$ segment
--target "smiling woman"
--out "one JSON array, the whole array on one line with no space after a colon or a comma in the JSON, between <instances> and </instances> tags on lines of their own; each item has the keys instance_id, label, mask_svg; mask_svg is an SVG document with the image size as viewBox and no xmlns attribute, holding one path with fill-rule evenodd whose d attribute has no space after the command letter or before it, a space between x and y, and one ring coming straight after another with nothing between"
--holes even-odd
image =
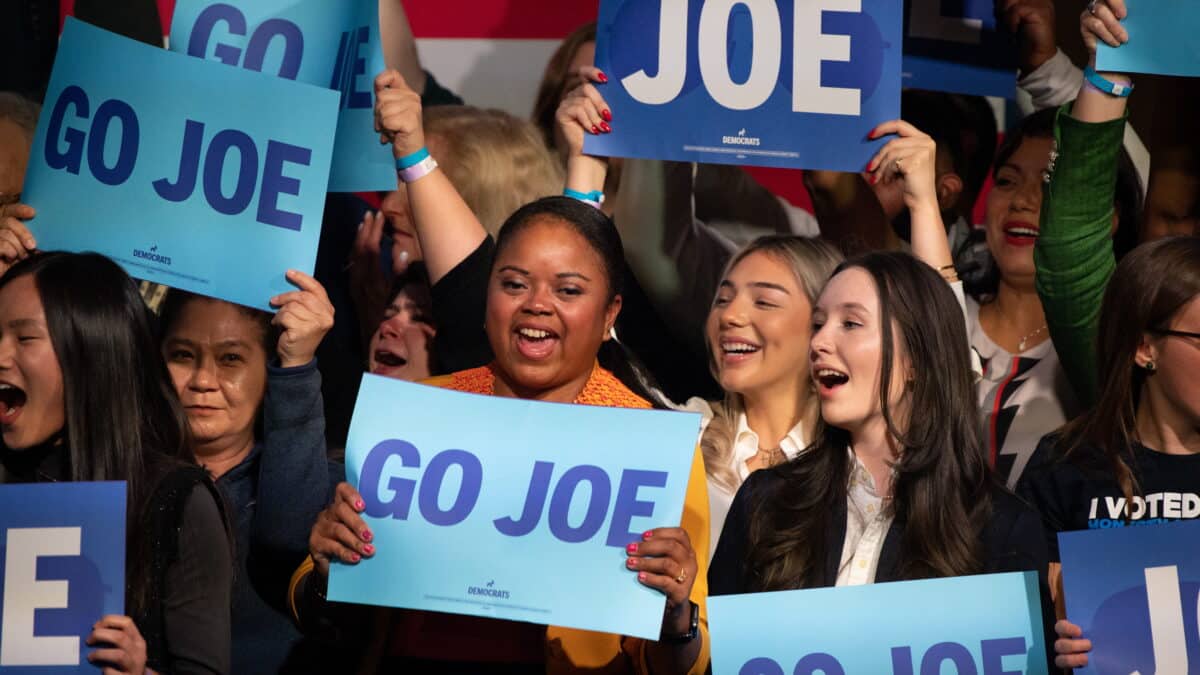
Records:
<instances>
[{"instance_id":1,"label":"smiling woman","mask_svg":"<svg viewBox=\"0 0 1200 675\"><path fill-rule=\"evenodd\" d=\"M221 500L205 473L190 461L188 424L154 344L151 316L132 281L114 262L95 254L34 253L0 277L0 432L0 483L63 481L125 481L128 490L126 617L100 617L89 640L89 660L110 672L229 673L229 608L233 570L231 548Z\"/></svg>"}]
</instances>

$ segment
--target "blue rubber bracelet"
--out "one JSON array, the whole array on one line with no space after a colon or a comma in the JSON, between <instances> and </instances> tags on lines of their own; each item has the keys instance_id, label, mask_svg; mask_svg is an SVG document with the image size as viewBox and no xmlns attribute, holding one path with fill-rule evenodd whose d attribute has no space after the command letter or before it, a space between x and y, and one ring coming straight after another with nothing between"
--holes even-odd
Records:
<instances>
[{"instance_id":1,"label":"blue rubber bracelet","mask_svg":"<svg viewBox=\"0 0 1200 675\"><path fill-rule=\"evenodd\" d=\"M585 193L569 188L565 188L563 194L565 196L582 201L601 202L603 199L603 193L597 189L587 193Z\"/></svg>"},{"instance_id":2,"label":"blue rubber bracelet","mask_svg":"<svg viewBox=\"0 0 1200 675\"><path fill-rule=\"evenodd\" d=\"M396 166L397 170L404 170L412 167L418 164L426 158L430 156L428 149L424 147L419 150L409 155L396 159Z\"/></svg>"},{"instance_id":3,"label":"blue rubber bracelet","mask_svg":"<svg viewBox=\"0 0 1200 675\"><path fill-rule=\"evenodd\" d=\"M1133 84L1125 85L1112 82L1102 76L1089 65L1084 71L1084 76L1088 82L1101 91L1117 97L1128 97L1132 92L1134 88Z\"/></svg>"}]
</instances>

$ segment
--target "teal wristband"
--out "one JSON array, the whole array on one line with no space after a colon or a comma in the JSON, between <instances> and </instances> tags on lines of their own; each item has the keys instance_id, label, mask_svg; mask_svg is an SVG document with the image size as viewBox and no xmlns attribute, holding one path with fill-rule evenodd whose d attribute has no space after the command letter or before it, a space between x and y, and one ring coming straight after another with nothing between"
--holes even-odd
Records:
<instances>
[{"instance_id":1,"label":"teal wristband","mask_svg":"<svg viewBox=\"0 0 1200 675\"><path fill-rule=\"evenodd\" d=\"M1112 82L1102 76L1090 66L1087 66L1084 71L1084 77L1089 83L1099 90L1110 95L1123 98L1129 96L1132 92L1134 88L1133 84L1125 85Z\"/></svg>"},{"instance_id":2,"label":"teal wristband","mask_svg":"<svg viewBox=\"0 0 1200 675\"><path fill-rule=\"evenodd\" d=\"M563 195L577 200L591 202L603 202L603 194L600 190L595 190L585 193L565 187Z\"/></svg>"},{"instance_id":3,"label":"teal wristband","mask_svg":"<svg viewBox=\"0 0 1200 675\"><path fill-rule=\"evenodd\" d=\"M400 171L411 168L430 156L428 149L423 146L421 149L407 156L396 159L396 169Z\"/></svg>"}]
</instances>

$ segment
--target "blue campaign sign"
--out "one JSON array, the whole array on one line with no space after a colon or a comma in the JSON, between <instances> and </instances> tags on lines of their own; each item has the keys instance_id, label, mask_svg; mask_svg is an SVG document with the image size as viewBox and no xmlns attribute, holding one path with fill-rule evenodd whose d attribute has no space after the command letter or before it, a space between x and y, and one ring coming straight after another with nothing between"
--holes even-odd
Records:
<instances>
[{"instance_id":1,"label":"blue campaign sign","mask_svg":"<svg viewBox=\"0 0 1200 675\"><path fill-rule=\"evenodd\" d=\"M338 98L335 92L169 53L71 19L64 30L31 153L23 199L39 211L29 225L42 250L97 251L121 263L132 276L263 309L273 295L294 289L284 279L288 267L312 273L323 213Z\"/></svg>"},{"instance_id":2,"label":"blue campaign sign","mask_svg":"<svg viewBox=\"0 0 1200 675\"><path fill-rule=\"evenodd\" d=\"M354 566L333 565L327 594L331 600L491 617L658 639L666 597L640 583L625 565L625 546L651 527L679 527L699 425L699 416L683 413L556 404L459 393L367 374L362 381L348 439L346 456L348 481L358 486L366 505L365 517L375 535L376 555Z\"/></svg>"},{"instance_id":3,"label":"blue campaign sign","mask_svg":"<svg viewBox=\"0 0 1200 675\"><path fill-rule=\"evenodd\" d=\"M860 675L938 675L945 672L963 675L1047 675L1037 574L1025 572L715 597L708 599L709 625L712 642L712 672L716 675Z\"/></svg>"},{"instance_id":4,"label":"blue campaign sign","mask_svg":"<svg viewBox=\"0 0 1200 675\"><path fill-rule=\"evenodd\" d=\"M1197 615L1200 610L1200 521L1194 520L1161 524L1059 533L1067 618L1081 627L1093 647L1087 667L1074 670L1080 674L1138 673L1179 674L1200 672L1200 629ZM1160 494L1164 510L1197 510L1194 495L1175 493Z\"/></svg>"},{"instance_id":5,"label":"blue campaign sign","mask_svg":"<svg viewBox=\"0 0 1200 675\"><path fill-rule=\"evenodd\" d=\"M928 90L1009 98L1015 97L1017 69L1016 54L1012 35L997 24L994 0L906 0L905 33L903 68L903 86Z\"/></svg>"},{"instance_id":6,"label":"blue campaign sign","mask_svg":"<svg viewBox=\"0 0 1200 675\"><path fill-rule=\"evenodd\" d=\"M613 111L612 133L586 138L585 151L599 155L861 172L881 143L865 138L874 126L900 115L901 9L895 0L663 0L659 3L636 0L603 0L600 7L595 62L611 79L599 89Z\"/></svg>"},{"instance_id":7,"label":"blue campaign sign","mask_svg":"<svg viewBox=\"0 0 1200 675\"><path fill-rule=\"evenodd\" d=\"M1123 24L1130 36L1130 41L1118 48L1111 48L1101 42L1097 51L1097 70L1102 71L1152 74L1188 77L1200 77L1200 42L1196 37L1196 30L1200 23L1200 5L1193 0L1152 0L1128 3L1129 13Z\"/></svg>"},{"instance_id":8,"label":"blue campaign sign","mask_svg":"<svg viewBox=\"0 0 1200 675\"><path fill-rule=\"evenodd\" d=\"M107 614L124 615L125 579L125 531L126 487L124 482L101 483L58 483L0 485L0 579L4 579L0 599L0 675L61 675L65 673L97 674L99 670L85 659L91 648L85 644L94 623Z\"/></svg>"},{"instance_id":9,"label":"blue campaign sign","mask_svg":"<svg viewBox=\"0 0 1200 675\"><path fill-rule=\"evenodd\" d=\"M380 38L378 0L178 0L174 10L169 44L173 51L340 91L341 101L328 190L338 192L396 190L397 180L390 146L381 145L374 130L373 78L385 68ZM259 112L272 118L292 111L288 109L275 106Z\"/></svg>"}]
</instances>

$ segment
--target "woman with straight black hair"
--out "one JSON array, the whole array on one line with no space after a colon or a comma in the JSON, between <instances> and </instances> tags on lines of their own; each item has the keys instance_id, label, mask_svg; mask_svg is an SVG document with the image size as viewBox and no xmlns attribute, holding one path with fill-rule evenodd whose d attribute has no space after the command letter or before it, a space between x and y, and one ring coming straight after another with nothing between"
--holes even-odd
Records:
<instances>
[{"instance_id":1,"label":"woman with straight black hair","mask_svg":"<svg viewBox=\"0 0 1200 675\"><path fill-rule=\"evenodd\" d=\"M222 502L207 474L191 460L188 422L157 349L150 314L133 282L117 264L97 254L37 253L14 265L0 280L0 429L0 482L125 481L127 485L126 616L101 616L88 641L92 663L118 673L229 673L230 603L233 569L231 543Z\"/></svg>"},{"instance_id":2,"label":"woman with straight black hair","mask_svg":"<svg viewBox=\"0 0 1200 675\"><path fill-rule=\"evenodd\" d=\"M841 264L823 290L814 309L810 372L820 401L821 418L810 447L790 462L751 474L734 499L709 572L710 594L717 595L1029 570L1045 576L1046 544L1037 514L998 484L987 465L978 435L969 352L960 306L946 281L929 266L904 253L871 253ZM1042 612L1051 619L1047 592Z\"/></svg>"}]
</instances>

